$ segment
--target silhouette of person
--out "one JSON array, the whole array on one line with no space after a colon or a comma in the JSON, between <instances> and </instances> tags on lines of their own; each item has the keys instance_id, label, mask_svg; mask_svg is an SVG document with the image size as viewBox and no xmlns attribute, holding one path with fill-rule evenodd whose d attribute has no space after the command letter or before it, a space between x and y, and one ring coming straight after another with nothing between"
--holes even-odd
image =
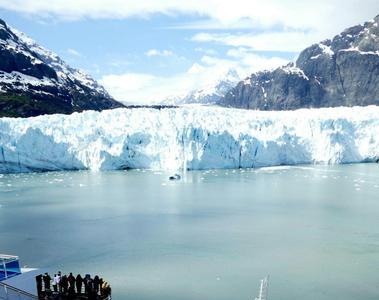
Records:
<instances>
[{"instance_id":1,"label":"silhouette of person","mask_svg":"<svg viewBox=\"0 0 379 300\"><path fill-rule=\"evenodd\" d=\"M72 296L75 292L75 280L76 282L75 278L71 272L67 278L69 285L69 292Z\"/></svg>"},{"instance_id":2,"label":"silhouette of person","mask_svg":"<svg viewBox=\"0 0 379 300\"><path fill-rule=\"evenodd\" d=\"M100 280L97 274L94 278L93 283L93 284L94 291L97 295L99 291L100 282Z\"/></svg>"},{"instance_id":3,"label":"silhouette of person","mask_svg":"<svg viewBox=\"0 0 379 300\"><path fill-rule=\"evenodd\" d=\"M82 289L83 279L79 273L76 278L76 286L77 294L81 295L80 294L82 293Z\"/></svg>"},{"instance_id":4,"label":"silhouette of person","mask_svg":"<svg viewBox=\"0 0 379 300\"><path fill-rule=\"evenodd\" d=\"M40 297L42 290L42 274L36 276L37 292L38 296Z\"/></svg>"},{"instance_id":5,"label":"silhouette of person","mask_svg":"<svg viewBox=\"0 0 379 300\"><path fill-rule=\"evenodd\" d=\"M61 279L62 279L61 271L59 271L58 274L57 278L58 282L58 287L59 293L62 293Z\"/></svg>"},{"instance_id":6,"label":"silhouette of person","mask_svg":"<svg viewBox=\"0 0 379 300\"><path fill-rule=\"evenodd\" d=\"M50 290L51 279L50 275L46 272L44 276L43 275L44 288L45 286L45 291Z\"/></svg>"},{"instance_id":7,"label":"silhouette of person","mask_svg":"<svg viewBox=\"0 0 379 300\"><path fill-rule=\"evenodd\" d=\"M62 292L65 294L67 292L68 288L68 280L66 275L63 275L61 279Z\"/></svg>"},{"instance_id":8,"label":"silhouette of person","mask_svg":"<svg viewBox=\"0 0 379 300\"><path fill-rule=\"evenodd\" d=\"M100 278L99 281L99 287L100 295L102 295L102 286L104 282L103 278Z\"/></svg>"},{"instance_id":9,"label":"silhouette of person","mask_svg":"<svg viewBox=\"0 0 379 300\"><path fill-rule=\"evenodd\" d=\"M105 298L110 296L111 294L111 288L109 284L107 283L109 282L104 281L101 287L102 291L102 297L104 297Z\"/></svg>"},{"instance_id":10,"label":"silhouette of person","mask_svg":"<svg viewBox=\"0 0 379 300\"><path fill-rule=\"evenodd\" d=\"M86 274L83 280L85 290L85 294L88 295L88 288L89 290L88 286L88 283L90 276L89 274Z\"/></svg>"},{"instance_id":11,"label":"silhouette of person","mask_svg":"<svg viewBox=\"0 0 379 300\"><path fill-rule=\"evenodd\" d=\"M90 296L92 294L93 290L93 281L91 277L89 275L87 278L86 276L85 285L86 291L86 295Z\"/></svg>"},{"instance_id":12,"label":"silhouette of person","mask_svg":"<svg viewBox=\"0 0 379 300\"><path fill-rule=\"evenodd\" d=\"M56 274L54 274L53 281L52 285L53 287L54 292L57 292L58 288L58 275Z\"/></svg>"}]
</instances>

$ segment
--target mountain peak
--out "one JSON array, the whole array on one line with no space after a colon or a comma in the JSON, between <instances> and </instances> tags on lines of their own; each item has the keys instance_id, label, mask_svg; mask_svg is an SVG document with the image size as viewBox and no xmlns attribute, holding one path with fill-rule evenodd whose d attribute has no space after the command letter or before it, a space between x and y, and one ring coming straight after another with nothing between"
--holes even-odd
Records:
<instances>
[{"instance_id":1,"label":"mountain peak","mask_svg":"<svg viewBox=\"0 0 379 300\"><path fill-rule=\"evenodd\" d=\"M278 68L272 71L266 71L253 74L246 80L241 82L220 100L220 105L254 109L273 110L294 109L306 107L323 107L379 104L379 15L372 20L346 29L334 37L312 45L301 52L295 64Z\"/></svg>"},{"instance_id":2,"label":"mountain peak","mask_svg":"<svg viewBox=\"0 0 379 300\"><path fill-rule=\"evenodd\" d=\"M71 67L56 54L39 45L25 34L9 26L2 20L0 20L0 107L2 116L21 116L25 117L48 113L70 113L90 109L99 110L124 106L112 98L93 78L81 71Z\"/></svg>"},{"instance_id":3,"label":"mountain peak","mask_svg":"<svg viewBox=\"0 0 379 300\"><path fill-rule=\"evenodd\" d=\"M373 20L348 28L338 35L333 38L332 43L335 51L339 51L345 49L354 49L358 51L379 51L379 16L376 16Z\"/></svg>"},{"instance_id":4,"label":"mountain peak","mask_svg":"<svg viewBox=\"0 0 379 300\"><path fill-rule=\"evenodd\" d=\"M189 91L183 95L168 98L161 103L163 104L173 104L177 105L184 104L214 104L218 102L226 93L236 85L241 78L237 71L234 69L228 69L221 73L217 76L211 78L200 87Z\"/></svg>"}]
</instances>

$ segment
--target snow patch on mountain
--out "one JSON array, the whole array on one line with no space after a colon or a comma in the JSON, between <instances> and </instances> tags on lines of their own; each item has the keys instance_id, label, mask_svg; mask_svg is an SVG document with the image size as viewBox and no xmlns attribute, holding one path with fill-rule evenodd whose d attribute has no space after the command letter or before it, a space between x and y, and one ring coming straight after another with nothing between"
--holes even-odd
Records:
<instances>
[{"instance_id":1,"label":"snow patch on mountain","mask_svg":"<svg viewBox=\"0 0 379 300\"><path fill-rule=\"evenodd\" d=\"M132 168L142 168L172 170L180 169L184 167L191 169L229 168L245 168L284 165L307 164L328 164L373 161L379 158L379 106L345 108L303 109L295 111L251 111L213 107L197 106L156 110L147 108L135 109L118 109L100 112L90 111L68 115L48 115L30 118L0 118L0 172L4 173L46 170L76 170L80 169L101 170L108 170Z\"/></svg>"},{"instance_id":2,"label":"snow patch on mountain","mask_svg":"<svg viewBox=\"0 0 379 300\"><path fill-rule=\"evenodd\" d=\"M331 48L331 47L322 43L319 43L318 45L320 49L321 49L323 53L327 55L332 56L334 55L334 51Z\"/></svg>"},{"instance_id":3,"label":"snow patch on mountain","mask_svg":"<svg viewBox=\"0 0 379 300\"><path fill-rule=\"evenodd\" d=\"M1 72L0 75L0 80L2 83L9 84L14 86L18 86L18 89L26 91L29 87L29 85L38 86L52 86L55 84L49 78L45 77L41 79L32 76L26 75L16 71L14 71L9 73L7 72ZM1 91L1 87L0 85L0 89Z\"/></svg>"},{"instance_id":4,"label":"snow patch on mountain","mask_svg":"<svg viewBox=\"0 0 379 300\"><path fill-rule=\"evenodd\" d=\"M97 110L110 109L124 106L112 98L93 78L81 71L71 67L54 53L40 46L30 38L17 30L12 28L0 19L0 116L21 117L26 117L46 114L63 113L67 114L77 111L92 109Z\"/></svg>"},{"instance_id":5,"label":"snow patch on mountain","mask_svg":"<svg viewBox=\"0 0 379 300\"><path fill-rule=\"evenodd\" d=\"M80 83L80 84L89 88L105 96L109 96L105 89L100 85L90 76L81 70L70 67L67 63L62 60L58 55L36 43L36 42L24 33L12 27L8 26L15 35L19 40L18 42L23 44L27 46L32 52L36 53L41 63L46 63L56 71L58 78L59 82L76 81Z\"/></svg>"},{"instance_id":6,"label":"snow patch on mountain","mask_svg":"<svg viewBox=\"0 0 379 300\"><path fill-rule=\"evenodd\" d=\"M305 79L305 80L309 80L309 79L305 74L303 70L297 67L292 63L290 63L287 65L282 67L282 70L287 74L291 74L296 75Z\"/></svg>"}]
</instances>

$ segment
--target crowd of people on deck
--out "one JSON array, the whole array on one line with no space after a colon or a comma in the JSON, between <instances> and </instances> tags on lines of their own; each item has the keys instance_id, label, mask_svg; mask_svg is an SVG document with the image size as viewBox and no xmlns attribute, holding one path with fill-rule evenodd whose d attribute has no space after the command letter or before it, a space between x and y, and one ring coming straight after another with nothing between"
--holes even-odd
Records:
<instances>
[{"instance_id":1,"label":"crowd of people on deck","mask_svg":"<svg viewBox=\"0 0 379 300\"><path fill-rule=\"evenodd\" d=\"M62 275L60 271L52 277L47 273L36 276L37 291L39 299L87 299L91 300L106 299L111 299L111 288L109 284L97 275L92 279L89 273L83 277L79 274L75 277L71 272L69 275Z\"/></svg>"}]
</instances>

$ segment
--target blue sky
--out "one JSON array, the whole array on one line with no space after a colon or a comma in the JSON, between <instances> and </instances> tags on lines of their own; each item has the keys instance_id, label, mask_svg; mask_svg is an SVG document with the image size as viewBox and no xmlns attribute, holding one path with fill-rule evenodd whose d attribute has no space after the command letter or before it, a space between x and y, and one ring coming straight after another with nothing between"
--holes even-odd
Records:
<instances>
[{"instance_id":1,"label":"blue sky","mask_svg":"<svg viewBox=\"0 0 379 300\"><path fill-rule=\"evenodd\" d=\"M1 17L10 25L24 32L43 46L57 53L71 65L82 69L101 82L116 99L129 102L149 102L160 101L167 97L183 94L192 89L201 88L224 76L229 69L235 69L242 78L258 70L273 68L294 59L300 50L310 44L334 35L347 27L370 19L379 13L378 1L358 1L354 0L336 1L302 1L282 0L250 1L236 0L232 1L194 0L189 3L169 0L123 0L93 1L85 0L16 0L8 1L0 0Z\"/></svg>"}]
</instances>

